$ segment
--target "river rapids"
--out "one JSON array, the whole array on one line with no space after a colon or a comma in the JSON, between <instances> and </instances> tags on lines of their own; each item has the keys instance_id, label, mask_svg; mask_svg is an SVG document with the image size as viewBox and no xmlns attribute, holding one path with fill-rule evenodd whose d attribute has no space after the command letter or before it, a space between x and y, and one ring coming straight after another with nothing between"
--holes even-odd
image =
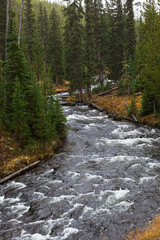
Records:
<instances>
[{"instance_id":1,"label":"river rapids","mask_svg":"<svg viewBox=\"0 0 160 240\"><path fill-rule=\"evenodd\" d=\"M82 105L75 106L64 106L64 112L68 118L69 132L65 144L51 159L44 161L36 168L0 186L0 240L101 240L105 239L110 240L119 240L123 239L123 235L136 228L142 227L160 212L160 132L159 130L123 121L112 121L106 114Z\"/></svg>"}]
</instances>

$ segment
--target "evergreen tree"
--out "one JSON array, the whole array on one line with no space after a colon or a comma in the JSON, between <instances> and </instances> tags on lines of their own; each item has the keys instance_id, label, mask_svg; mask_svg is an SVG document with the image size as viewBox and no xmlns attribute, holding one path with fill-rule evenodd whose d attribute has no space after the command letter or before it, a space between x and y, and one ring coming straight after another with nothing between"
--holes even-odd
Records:
<instances>
[{"instance_id":1,"label":"evergreen tree","mask_svg":"<svg viewBox=\"0 0 160 240\"><path fill-rule=\"evenodd\" d=\"M143 70L141 74L144 89L143 98L143 114L154 113L156 116L156 112L160 110L159 103L160 105L160 80L159 82L160 74L160 40L159 42L160 36L160 17L156 9L155 1L153 0L147 0L145 7L144 17L145 19L144 23L142 24L143 34L143 39L139 46L140 49L141 47L141 61L143 64Z\"/></svg>"},{"instance_id":2,"label":"evergreen tree","mask_svg":"<svg viewBox=\"0 0 160 240\"><path fill-rule=\"evenodd\" d=\"M124 59L124 19L121 0L112 0L110 4L109 3L107 7L108 9L108 21L109 25L108 40L108 49L107 54L108 52L107 61L107 65L109 69L111 79L117 80L121 80L120 79L122 75L123 64L122 63Z\"/></svg>"},{"instance_id":3,"label":"evergreen tree","mask_svg":"<svg viewBox=\"0 0 160 240\"><path fill-rule=\"evenodd\" d=\"M44 56L43 51L44 49L40 40L38 37L38 33L35 40L34 53L34 65L33 63L35 73L37 78L38 82L43 82L45 77L45 71L44 60Z\"/></svg>"},{"instance_id":4,"label":"evergreen tree","mask_svg":"<svg viewBox=\"0 0 160 240\"><path fill-rule=\"evenodd\" d=\"M12 102L13 98L13 94L15 86L15 79L18 77L19 80L21 85L22 91L25 91L27 89L29 77L28 73L27 64L23 53L18 44L18 36L17 31L15 26L14 15L15 14L11 13L10 20L9 30L8 45L7 52L6 73L7 82L6 91L6 97L7 111L8 113L12 111L12 109L10 107L10 103Z\"/></svg>"},{"instance_id":5,"label":"evergreen tree","mask_svg":"<svg viewBox=\"0 0 160 240\"><path fill-rule=\"evenodd\" d=\"M50 74L52 78L56 84L57 85L60 83L58 82L62 82L63 72L63 56L62 43L62 39L60 27L59 22L59 18L56 12L54 6L53 8L50 17L50 28L48 40L48 50L50 66Z\"/></svg>"},{"instance_id":6,"label":"evergreen tree","mask_svg":"<svg viewBox=\"0 0 160 240\"><path fill-rule=\"evenodd\" d=\"M5 43L6 27L6 0L1 0L0 9L0 59L4 61L5 59Z\"/></svg>"},{"instance_id":7,"label":"evergreen tree","mask_svg":"<svg viewBox=\"0 0 160 240\"><path fill-rule=\"evenodd\" d=\"M80 94L82 102L84 99L82 89L84 85L84 28L82 24L83 12L83 11L80 0L74 0L65 10L66 21L65 26L65 34L64 32L65 40L65 50L66 70L67 78L70 82L70 87L71 91L78 90Z\"/></svg>"},{"instance_id":8,"label":"evergreen tree","mask_svg":"<svg viewBox=\"0 0 160 240\"><path fill-rule=\"evenodd\" d=\"M104 67L103 50L102 46L103 39L104 33L103 35L104 30L103 19L103 14L104 14L102 1L100 0L94 0L94 31L96 43L96 69L99 76L99 82L102 87L103 85L103 75Z\"/></svg>"},{"instance_id":9,"label":"evergreen tree","mask_svg":"<svg viewBox=\"0 0 160 240\"><path fill-rule=\"evenodd\" d=\"M29 132L29 128L27 119L28 115L26 108L27 103L26 103L24 94L22 91L21 85L19 81L18 76L15 80L14 88L13 92L13 96L12 98L13 100L11 104L12 113L10 114L11 122L10 120L10 125L11 131L12 129L15 134L16 138L19 140L20 146L23 146L27 141L30 133Z\"/></svg>"},{"instance_id":10,"label":"evergreen tree","mask_svg":"<svg viewBox=\"0 0 160 240\"><path fill-rule=\"evenodd\" d=\"M38 26L39 34L43 48L44 46L44 36L45 38L44 33L45 26L44 23L44 14L43 9L42 2L39 2L39 7L38 22Z\"/></svg>"},{"instance_id":11,"label":"evergreen tree","mask_svg":"<svg viewBox=\"0 0 160 240\"><path fill-rule=\"evenodd\" d=\"M132 59L133 61L135 54L136 39L135 28L134 14L133 9L133 0L128 0L126 1L125 12L125 57L127 61L130 59Z\"/></svg>"},{"instance_id":12,"label":"evergreen tree","mask_svg":"<svg viewBox=\"0 0 160 240\"><path fill-rule=\"evenodd\" d=\"M44 51L45 67L47 73L47 71L49 62L48 49L48 43L49 23L47 11L45 5L44 7L44 27L45 25L44 32Z\"/></svg>"},{"instance_id":13,"label":"evergreen tree","mask_svg":"<svg viewBox=\"0 0 160 240\"><path fill-rule=\"evenodd\" d=\"M63 112L63 110L59 101L58 97L55 98L57 99L53 99L52 95L49 100L49 113L48 111L50 118L51 116L51 122L55 124L55 126L56 132L57 132L59 136L65 136L67 132L66 122L67 122L66 118Z\"/></svg>"},{"instance_id":14,"label":"evergreen tree","mask_svg":"<svg viewBox=\"0 0 160 240\"><path fill-rule=\"evenodd\" d=\"M5 110L6 112L5 105L5 99L6 101L5 92L5 81L3 76L4 74L3 75L2 61L0 61L0 104L1 108L0 115L0 123L5 122Z\"/></svg>"},{"instance_id":15,"label":"evergreen tree","mask_svg":"<svg viewBox=\"0 0 160 240\"><path fill-rule=\"evenodd\" d=\"M30 63L31 67L34 61L34 55L35 37L35 13L33 11L32 0L25 0L24 17L24 39L26 50L26 54Z\"/></svg>"},{"instance_id":16,"label":"evergreen tree","mask_svg":"<svg viewBox=\"0 0 160 240\"><path fill-rule=\"evenodd\" d=\"M86 26L85 24L86 38L85 44L86 46L86 51L85 58L86 60L87 74L86 80L87 90L90 97L91 85L93 81L93 77L95 76L96 72L96 46L95 31L94 12L94 4L93 0L85 0L85 18Z\"/></svg>"}]
</instances>

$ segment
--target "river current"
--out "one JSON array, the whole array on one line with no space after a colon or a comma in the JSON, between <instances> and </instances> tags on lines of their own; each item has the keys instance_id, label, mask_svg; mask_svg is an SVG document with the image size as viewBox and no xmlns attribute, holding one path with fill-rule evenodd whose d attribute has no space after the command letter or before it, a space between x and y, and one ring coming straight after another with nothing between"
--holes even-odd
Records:
<instances>
[{"instance_id":1,"label":"river current","mask_svg":"<svg viewBox=\"0 0 160 240\"><path fill-rule=\"evenodd\" d=\"M0 186L0 240L101 240L105 239L110 240L119 240L123 239L123 235L138 227L142 227L153 218L156 214L160 213L160 132L159 130L123 121L112 121L106 114L94 109L91 109L84 105L79 105L75 106L64 106L64 111L68 119L69 131L65 144L51 159L44 161L36 168Z\"/></svg>"}]
</instances>

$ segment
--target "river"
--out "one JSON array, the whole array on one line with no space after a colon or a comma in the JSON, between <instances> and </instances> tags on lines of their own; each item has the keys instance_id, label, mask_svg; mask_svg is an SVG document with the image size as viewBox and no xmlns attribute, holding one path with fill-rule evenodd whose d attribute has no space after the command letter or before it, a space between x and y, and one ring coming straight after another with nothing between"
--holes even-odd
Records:
<instances>
[{"instance_id":1,"label":"river","mask_svg":"<svg viewBox=\"0 0 160 240\"><path fill-rule=\"evenodd\" d=\"M44 161L36 168L0 186L0 240L101 240L105 239L110 240L119 240L124 238L121 236L138 227L142 227L153 218L156 214L160 213L160 180L159 176L160 170L160 132L159 130L123 121L112 121L106 114L94 109L91 109L84 105L79 105L75 106L64 106L64 111L68 119L69 133L64 146L51 159Z\"/></svg>"}]
</instances>

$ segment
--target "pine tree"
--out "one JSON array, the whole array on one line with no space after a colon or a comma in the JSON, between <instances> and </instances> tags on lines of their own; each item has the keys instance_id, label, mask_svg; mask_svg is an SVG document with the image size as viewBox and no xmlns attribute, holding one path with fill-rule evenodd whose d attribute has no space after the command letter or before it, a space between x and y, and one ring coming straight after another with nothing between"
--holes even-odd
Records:
<instances>
[{"instance_id":1,"label":"pine tree","mask_svg":"<svg viewBox=\"0 0 160 240\"><path fill-rule=\"evenodd\" d=\"M35 37L35 13L33 11L32 0L25 0L24 17L24 39L26 50L26 54L30 63L31 67L32 66L34 59L34 55Z\"/></svg>"},{"instance_id":2,"label":"pine tree","mask_svg":"<svg viewBox=\"0 0 160 240\"><path fill-rule=\"evenodd\" d=\"M93 0L85 0L85 18L86 26L85 24L86 39L85 44L86 46L85 57L86 60L87 74L86 80L87 90L90 97L91 85L93 81L93 77L95 76L96 72L96 46L95 31L94 12L94 4Z\"/></svg>"},{"instance_id":3,"label":"pine tree","mask_svg":"<svg viewBox=\"0 0 160 240\"><path fill-rule=\"evenodd\" d=\"M54 82L56 82L56 86L57 85L61 82L62 82L63 72L63 56L62 43L62 39L60 27L59 22L59 18L56 12L54 6L53 8L50 17L50 28L48 40L48 52L50 65L49 66L50 70L50 74Z\"/></svg>"},{"instance_id":4,"label":"pine tree","mask_svg":"<svg viewBox=\"0 0 160 240\"><path fill-rule=\"evenodd\" d=\"M128 0L126 1L125 16L125 57L127 61L130 59L132 59L133 60L135 56L136 37L135 30L134 12L133 11L133 0Z\"/></svg>"},{"instance_id":5,"label":"pine tree","mask_svg":"<svg viewBox=\"0 0 160 240\"><path fill-rule=\"evenodd\" d=\"M43 17L44 21L44 27L45 25L44 32L44 51L45 67L47 73L49 61L48 50L48 41L49 25L48 15L47 13L45 5L44 8L44 19Z\"/></svg>"},{"instance_id":6,"label":"pine tree","mask_svg":"<svg viewBox=\"0 0 160 240\"><path fill-rule=\"evenodd\" d=\"M0 104L1 108L0 115L0 123L4 123L5 121L5 110L6 112L5 106L6 108L5 103L5 98L6 100L5 95L5 81L3 75L4 75L3 73L3 69L2 67L3 63L4 62L0 61Z\"/></svg>"},{"instance_id":7,"label":"pine tree","mask_svg":"<svg viewBox=\"0 0 160 240\"><path fill-rule=\"evenodd\" d=\"M66 21L65 26L65 34L64 32L65 40L65 52L66 70L67 78L70 82L70 87L71 91L78 90L80 94L82 102L84 99L82 89L84 85L84 28L82 24L83 12L82 6L81 5L81 1L77 0L76 2L76 0L68 6L65 10Z\"/></svg>"},{"instance_id":8,"label":"pine tree","mask_svg":"<svg viewBox=\"0 0 160 240\"><path fill-rule=\"evenodd\" d=\"M100 0L94 0L94 28L96 43L96 69L99 76L99 82L102 87L103 85L103 75L104 67L103 50L102 45L104 28L103 23L103 14L104 14L102 1Z\"/></svg>"},{"instance_id":9,"label":"pine tree","mask_svg":"<svg viewBox=\"0 0 160 240\"><path fill-rule=\"evenodd\" d=\"M10 115L11 120L10 123L10 127L13 131L20 144L20 146L22 146L27 142L30 132L29 134L28 118L27 120L28 114L26 111L26 107L27 103L26 103L24 94L22 91L21 85L19 81L18 77L16 77L14 86L13 95L13 100L11 104L12 113Z\"/></svg>"},{"instance_id":10,"label":"pine tree","mask_svg":"<svg viewBox=\"0 0 160 240\"><path fill-rule=\"evenodd\" d=\"M66 118L63 112L63 110L59 101L58 97L57 96L55 100L54 98L53 100L52 95L49 100L49 115L51 118L51 122L55 124L55 128L57 133L58 133L58 136L65 136L67 132L66 122L67 122Z\"/></svg>"},{"instance_id":11,"label":"pine tree","mask_svg":"<svg viewBox=\"0 0 160 240\"><path fill-rule=\"evenodd\" d=\"M139 46L140 49L141 47L141 61L143 65L143 70L141 74L144 89L143 98L143 114L153 113L156 115L157 110L159 113L160 109L159 105L160 103L160 80L159 82L160 74L160 40L159 42L160 36L160 17L156 8L155 1L153 0L147 0L145 7L144 17L145 19L144 23L142 24L143 34L143 39Z\"/></svg>"},{"instance_id":12,"label":"pine tree","mask_svg":"<svg viewBox=\"0 0 160 240\"><path fill-rule=\"evenodd\" d=\"M109 30L108 35L108 49L107 54L108 52L107 61L107 65L109 69L111 78L117 81L118 80L119 81L122 75L123 64L122 63L124 59L124 18L122 8L121 0L112 0L110 4L108 4L108 21L109 27L108 25Z\"/></svg>"},{"instance_id":13,"label":"pine tree","mask_svg":"<svg viewBox=\"0 0 160 240\"><path fill-rule=\"evenodd\" d=\"M10 103L11 103L13 99L13 95L15 84L15 79L18 77L19 80L22 88L22 91L25 91L27 89L29 77L28 72L27 65L27 61L26 63L24 55L22 51L22 50L18 44L18 36L15 24L14 17L14 15L11 11L9 30L8 44L7 53L6 72L7 83L6 90L6 96L7 112L13 111L12 110L10 107Z\"/></svg>"},{"instance_id":14,"label":"pine tree","mask_svg":"<svg viewBox=\"0 0 160 240\"><path fill-rule=\"evenodd\" d=\"M1 0L0 9L0 59L4 61L5 59L5 43L6 27L6 0Z\"/></svg>"}]
</instances>

